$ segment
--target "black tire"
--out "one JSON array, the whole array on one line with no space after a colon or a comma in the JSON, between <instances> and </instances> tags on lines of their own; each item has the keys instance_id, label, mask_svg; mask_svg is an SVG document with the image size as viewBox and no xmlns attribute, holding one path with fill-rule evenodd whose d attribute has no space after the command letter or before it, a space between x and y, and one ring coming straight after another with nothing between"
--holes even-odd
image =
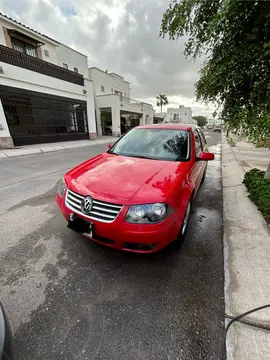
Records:
<instances>
[{"instance_id":1,"label":"black tire","mask_svg":"<svg viewBox=\"0 0 270 360\"><path fill-rule=\"evenodd\" d=\"M180 245L183 241L186 235L191 214L192 208L192 200L190 199L187 205L186 210L181 226L179 233L176 240L173 242L177 245ZM188 214L187 212L188 210Z\"/></svg>"},{"instance_id":2,"label":"black tire","mask_svg":"<svg viewBox=\"0 0 270 360\"><path fill-rule=\"evenodd\" d=\"M204 182L206 177L206 170L205 170L200 184L201 186Z\"/></svg>"}]
</instances>

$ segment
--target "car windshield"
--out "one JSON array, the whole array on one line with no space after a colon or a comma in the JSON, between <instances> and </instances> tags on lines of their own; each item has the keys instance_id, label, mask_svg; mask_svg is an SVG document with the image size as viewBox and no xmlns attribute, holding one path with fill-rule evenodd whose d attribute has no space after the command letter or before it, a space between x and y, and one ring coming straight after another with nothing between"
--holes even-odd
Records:
<instances>
[{"instance_id":1,"label":"car windshield","mask_svg":"<svg viewBox=\"0 0 270 360\"><path fill-rule=\"evenodd\" d=\"M108 152L112 154L133 157L172 161L186 161L189 159L190 147L189 145L190 141L189 131L185 130L150 128L134 128L119 140Z\"/></svg>"}]
</instances>

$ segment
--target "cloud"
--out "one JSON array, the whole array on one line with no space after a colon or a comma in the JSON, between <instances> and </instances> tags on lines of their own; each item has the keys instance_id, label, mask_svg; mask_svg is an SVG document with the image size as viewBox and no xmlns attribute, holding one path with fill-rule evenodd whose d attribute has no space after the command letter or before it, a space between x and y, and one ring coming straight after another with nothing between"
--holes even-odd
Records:
<instances>
[{"instance_id":1,"label":"cloud","mask_svg":"<svg viewBox=\"0 0 270 360\"><path fill-rule=\"evenodd\" d=\"M159 33L162 15L169 4L169 0L94 0L90 1L84 0L18 0L14 2L7 0L0 0L0 8L2 12L51 37L87 55L89 59L89 66L94 66L121 74L125 79L131 83L131 96L155 104L156 94L163 93L168 96L170 103L169 107L183 105L192 106L194 114L203 113L211 116L213 108L195 102L194 85L198 78L198 71L200 67L200 61L194 62L185 58L183 54L185 42L185 38L181 38L176 42L160 38Z\"/></svg>"}]
</instances>

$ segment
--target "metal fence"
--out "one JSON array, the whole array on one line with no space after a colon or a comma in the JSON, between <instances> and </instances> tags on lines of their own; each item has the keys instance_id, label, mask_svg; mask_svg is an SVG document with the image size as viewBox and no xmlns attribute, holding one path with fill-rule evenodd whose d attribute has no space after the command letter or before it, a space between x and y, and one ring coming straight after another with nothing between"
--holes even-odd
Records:
<instances>
[{"instance_id":1,"label":"metal fence","mask_svg":"<svg viewBox=\"0 0 270 360\"><path fill-rule=\"evenodd\" d=\"M84 86L84 82L83 75L73 72L69 70L40 59L20 52L5 46L0 45L0 61L16 66L30 70L39 73L56 78L79 85Z\"/></svg>"},{"instance_id":2,"label":"metal fence","mask_svg":"<svg viewBox=\"0 0 270 360\"><path fill-rule=\"evenodd\" d=\"M88 132L87 117L86 102L77 100L69 99L53 96L48 96L44 94L25 91L18 92L14 91L5 91L2 86L0 89L0 95L8 126L15 145L27 145L37 143L84 139L88 139Z\"/></svg>"}]
</instances>

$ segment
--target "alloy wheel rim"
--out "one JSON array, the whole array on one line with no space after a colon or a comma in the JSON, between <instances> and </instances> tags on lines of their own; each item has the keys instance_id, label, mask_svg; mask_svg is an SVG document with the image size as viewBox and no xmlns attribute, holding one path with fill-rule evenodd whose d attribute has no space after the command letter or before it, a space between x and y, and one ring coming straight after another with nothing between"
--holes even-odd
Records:
<instances>
[{"instance_id":1,"label":"alloy wheel rim","mask_svg":"<svg viewBox=\"0 0 270 360\"><path fill-rule=\"evenodd\" d=\"M184 218L183 223L182 232L182 234L183 236L186 230L189 217L191 208L191 206L190 201L187 206L187 207Z\"/></svg>"}]
</instances>

